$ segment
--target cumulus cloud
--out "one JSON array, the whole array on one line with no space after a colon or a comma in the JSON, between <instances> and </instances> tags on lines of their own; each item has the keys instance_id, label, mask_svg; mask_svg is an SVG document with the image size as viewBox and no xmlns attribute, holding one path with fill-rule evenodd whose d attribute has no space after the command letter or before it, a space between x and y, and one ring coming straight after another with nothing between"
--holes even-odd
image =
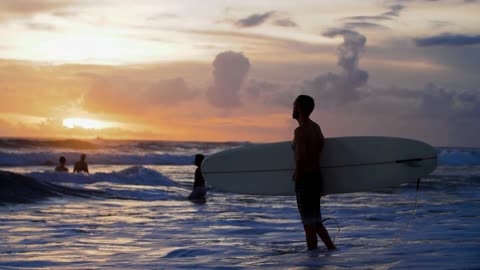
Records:
<instances>
[{"instance_id":1,"label":"cumulus cloud","mask_svg":"<svg viewBox=\"0 0 480 270\"><path fill-rule=\"evenodd\" d=\"M305 81L301 87L301 92L309 94L316 98L321 103L325 105L340 105L360 99L360 94L359 89L367 83L368 79L368 74L366 71L359 69L358 64L360 55L364 48L366 43L366 37L357 32L343 29L333 29L324 33L324 36L329 37L343 36L344 41L338 49L338 64L342 70L341 74L329 73L320 75L311 80Z\"/></svg>"},{"instance_id":2,"label":"cumulus cloud","mask_svg":"<svg viewBox=\"0 0 480 270\"><path fill-rule=\"evenodd\" d=\"M332 29L324 33L324 36L333 38L339 36L343 37L343 42L338 48L338 65L341 69L340 73L329 72L304 81L298 84L272 82L257 80L250 80L246 88L246 96L255 102L281 106L290 106L297 95L302 94L310 95L316 99L318 104L321 104L325 109L339 106L354 102L358 100L363 96L360 90L367 82L369 76L367 72L359 68L359 60L366 43L366 37L355 31L344 29Z\"/></svg>"},{"instance_id":3,"label":"cumulus cloud","mask_svg":"<svg viewBox=\"0 0 480 270\"><path fill-rule=\"evenodd\" d=\"M234 22L235 26L242 28L252 27L260 25L267 21L274 13L272 10L268 12L257 14L253 14L246 17L242 19L240 19Z\"/></svg>"},{"instance_id":4,"label":"cumulus cloud","mask_svg":"<svg viewBox=\"0 0 480 270\"><path fill-rule=\"evenodd\" d=\"M214 85L207 90L207 98L210 104L222 108L229 108L241 105L240 104L240 90L250 68L250 64L249 59L239 52L227 51L228 52L223 52L217 55L213 63L213 71Z\"/></svg>"},{"instance_id":5,"label":"cumulus cloud","mask_svg":"<svg viewBox=\"0 0 480 270\"><path fill-rule=\"evenodd\" d=\"M480 35L468 35L458 34L444 33L439 35L423 38L418 38L414 40L417 46L425 47L438 46L449 46L453 47L464 46L476 45L480 44Z\"/></svg>"}]
</instances>

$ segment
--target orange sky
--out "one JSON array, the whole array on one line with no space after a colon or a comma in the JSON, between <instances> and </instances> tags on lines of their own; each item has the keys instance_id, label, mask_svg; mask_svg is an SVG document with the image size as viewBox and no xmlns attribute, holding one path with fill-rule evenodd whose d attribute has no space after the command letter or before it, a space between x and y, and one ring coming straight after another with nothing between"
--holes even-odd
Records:
<instances>
[{"instance_id":1,"label":"orange sky","mask_svg":"<svg viewBox=\"0 0 480 270\"><path fill-rule=\"evenodd\" d=\"M436 145L479 145L480 129L473 124L480 115L480 80L476 71L480 68L480 5L477 1L447 0L433 2L388 0L382 1L311 1L303 0L292 3L273 1L147 1L105 1L47 0L43 1L7 0L0 4L0 137L55 137L222 141L270 141L289 140L297 123L291 119L291 105L297 94L310 94L317 100L317 108L312 118L320 123L326 136L377 135L399 136L420 139ZM79 118L97 121L97 128L68 127L63 124L66 118Z\"/></svg>"}]
</instances>

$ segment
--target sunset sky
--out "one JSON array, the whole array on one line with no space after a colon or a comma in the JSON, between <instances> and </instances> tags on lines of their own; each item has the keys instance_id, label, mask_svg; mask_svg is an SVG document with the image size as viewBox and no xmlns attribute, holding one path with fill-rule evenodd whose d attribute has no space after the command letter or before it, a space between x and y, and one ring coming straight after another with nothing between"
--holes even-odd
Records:
<instances>
[{"instance_id":1,"label":"sunset sky","mask_svg":"<svg viewBox=\"0 0 480 270\"><path fill-rule=\"evenodd\" d=\"M398 136L422 140L436 146L480 146L480 0L452 0L422 1L418 0L332 1L311 0L217 1L179 0L175 1L65 0L1 0L0 5L0 137L93 138L211 141L243 141L264 142L290 140L297 123L291 118L291 105L298 94L309 94L315 98L317 106L312 118L319 123L326 137L367 135Z\"/></svg>"}]
</instances>

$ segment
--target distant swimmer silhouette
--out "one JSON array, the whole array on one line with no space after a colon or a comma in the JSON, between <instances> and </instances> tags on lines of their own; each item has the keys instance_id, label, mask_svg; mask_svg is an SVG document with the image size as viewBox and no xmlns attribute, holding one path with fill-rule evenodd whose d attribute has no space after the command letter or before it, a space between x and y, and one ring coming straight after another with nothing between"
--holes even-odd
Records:
<instances>
[{"instance_id":1,"label":"distant swimmer silhouette","mask_svg":"<svg viewBox=\"0 0 480 270\"><path fill-rule=\"evenodd\" d=\"M56 172L68 172L68 168L65 166L66 162L66 158L63 156L62 155L59 159L59 163L60 163L55 169Z\"/></svg>"},{"instance_id":2,"label":"distant swimmer silhouette","mask_svg":"<svg viewBox=\"0 0 480 270\"><path fill-rule=\"evenodd\" d=\"M206 193L205 180L202 174L201 167L201 165L205 157L201 154L197 154L196 156L195 154L195 159L194 164L198 167L195 171L194 177L194 181L193 190L189 196L188 199L195 202L205 202L206 198Z\"/></svg>"},{"instance_id":3,"label":"distant swimmer silhouette","mask_svg":"<svg viewBox=\"0 0 480 270\"><path fill-rule=\"evenodd\" d=\"M89 173L87 161L86 163L86 156L85 154L81 154L80 161L76 162L74 168L73 172L76 173L84 172Z\"/></svg>"}]
</instances>

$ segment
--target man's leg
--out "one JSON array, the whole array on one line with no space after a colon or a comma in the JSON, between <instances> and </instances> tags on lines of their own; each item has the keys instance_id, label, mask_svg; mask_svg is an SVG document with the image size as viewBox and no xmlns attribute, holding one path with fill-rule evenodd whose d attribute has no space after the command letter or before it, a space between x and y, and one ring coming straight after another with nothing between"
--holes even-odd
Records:
<instances>
[{"instance_id":1,"label":"man's leg","mask_svg":"<svg viewBox=\"0 0 480 270\"><path fill-rule=\"evenodd\" d=\"M316 229L315 225L304 225L304 228L306 237L306 241L308 250L314 250L318 248L318 243Z\"/></svg>"},{"instance_id":2,"label":"man's leg","mask_svg":"<svg viewBox=\"0 0 480 270\"><path fill-rule=\"evenodd\" d=\"M321 239L329 250L333 250L336 249L336 248L329 235L328 232L321 222L320 224L317 224L316 228L316 232ZM315 236L316 238L316 235Z\"/></svg>"}]
</instances>

